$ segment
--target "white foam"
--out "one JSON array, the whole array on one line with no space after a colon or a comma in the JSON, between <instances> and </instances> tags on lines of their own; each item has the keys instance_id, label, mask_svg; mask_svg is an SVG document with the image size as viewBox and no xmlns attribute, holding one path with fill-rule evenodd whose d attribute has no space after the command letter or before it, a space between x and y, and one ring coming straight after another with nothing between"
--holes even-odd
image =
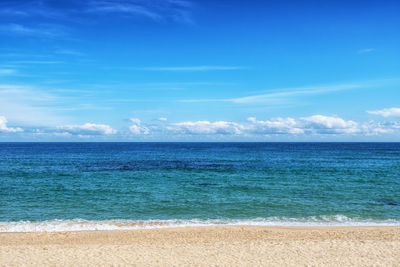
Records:
<instances>
[{"instance_id":1,"label":"white foam","mask_svg":"<svg viewBox=\"0 0 400 267\"><path fill-rule=\"evenodd\" d=\"M15 222L0 222L0 232L57 232L80 231L128 230L164 228L185 227L212 226L218 225L265 226L400 226L400 220L373 220L349 218L342 215L334 216L312 217L302 218L281 218L275 217L244 220L202 220L198 219L188 220L112 220L94 221L80 219L68 220L54 220L38 222L23 221Z\"/></svg>"}]
</instances>

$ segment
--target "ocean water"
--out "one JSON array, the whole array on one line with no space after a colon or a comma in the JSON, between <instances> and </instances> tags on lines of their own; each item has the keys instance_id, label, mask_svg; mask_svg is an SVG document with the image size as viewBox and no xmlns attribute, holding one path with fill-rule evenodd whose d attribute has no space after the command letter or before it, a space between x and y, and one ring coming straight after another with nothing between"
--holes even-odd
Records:
<instances>
[{"instance_id":1,"label":"ocean water","mask_svg":"<svg viewBox=\"0 0 400 267\"><path fill-rule=\"evenodd\" d=\"M0 232L92 230L113 229L128 229L218 224L269 225L400 225L400 143L0 143Z\"/></svg>"}]
</instances>

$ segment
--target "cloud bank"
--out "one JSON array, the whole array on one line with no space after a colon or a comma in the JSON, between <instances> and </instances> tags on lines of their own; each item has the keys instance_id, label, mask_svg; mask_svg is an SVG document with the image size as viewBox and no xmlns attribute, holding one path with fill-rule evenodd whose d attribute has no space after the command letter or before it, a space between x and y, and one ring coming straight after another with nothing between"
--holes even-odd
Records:
<instances>
[{"instance_id":1,"label":"cloud bank","mask_svg":"<svg viewBox=\"0 0 400 267\"><path fill-rule=\"evenodd\" d=\"M253 138L277 136L310 137L317 140L321 137L326 136L358 137L377 136L392 134L396 135L400 134L400 121L371 121L360 123L351 120L347 120L336 115L329 116L317 114L312 116L296 118L288 117L284 118L280 117L261 120L254 117L250 117L245 121L240 122L228 121L212 121L204 120L169 123L163 118L155 124L150 124L143 122L137 118L130 118L130 125L123 129L117 130L108 125L91 123L59 126L58 127L26 130L24 134L43 135L52 135L60 137L69 137L73 136L82 137L109 136L115 136L115 138L129 138L129 136L137 138L145 137L148 138L156 138L160 137L168 139L170 137L200 136L205 138L215 136L219 136L222 140L226 137L240 137L250 141ZM23 131L23 129L18 127L7 127L7 120L4 116L0 116L0 133L14 133Z\"/></svg>"},{"instance_id":2,"label":"cloud bank","mask_svg":"<svg viewBox=\"0 0 400 267\"><path fill-rule=\"evenodd\" d=\"M291 135L301 135L310 134L314 135L335 134L339 135L344 134L352 134L361 133L362 130L358 123L350 120L347 121L336 116L313 115L309 117L304 117L299 119L291 118L274 118L267 120L259 120L254 117L249 117L246 122L242 123L223 121L209 122L211 121L190 121L170 124L165 128L169 131L181 134L196 135L208 135L212 134L227 135L280 135L284 134Z\"/></svg>"}]
</instances>

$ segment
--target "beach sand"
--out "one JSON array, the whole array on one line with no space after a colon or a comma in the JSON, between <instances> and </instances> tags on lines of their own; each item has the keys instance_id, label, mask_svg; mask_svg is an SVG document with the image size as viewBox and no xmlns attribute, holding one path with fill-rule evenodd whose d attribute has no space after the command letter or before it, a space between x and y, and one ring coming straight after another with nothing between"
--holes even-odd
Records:
<instances>
[{"instance_id":1,"label":"beach sand","mask_svg":"<svg viewBox=\"0 0 400 267\"><path fill-rule=\"evenodd\" d=\"M138 230L122 231L102 231L43 233L0 233L0 266L7 266L117 266L132 265L141 266L180 266L185 265L208 266L212 265L225 266L322 266L400 266L400 227L276 227L242 226L212 226L208 227L196 227Z\"/></svg>"}]
</instances>

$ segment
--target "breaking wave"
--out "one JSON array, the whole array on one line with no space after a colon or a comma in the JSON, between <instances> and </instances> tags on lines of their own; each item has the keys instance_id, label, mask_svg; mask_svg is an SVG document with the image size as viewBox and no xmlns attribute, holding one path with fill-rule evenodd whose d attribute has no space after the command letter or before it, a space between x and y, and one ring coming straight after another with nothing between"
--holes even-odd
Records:
<instances>
[{"instance_id":1,"label":"breaking wave","mask_svg":"<svg viewBox=\"0 0 400 267\"><path fill-rule=\"evenodd\" d=\"M79 219L67 220L53 220L37 222L26 221L12 222L0 222L0 232L58 232L81 231L95 231L118 230L132 230L165 228L186 227L217 226L309 226L400 226L400 220L391 219L385 220L364 219L356 218L350 218L343 215L336 215L334 216L325 216L301 218L281 218L277 217L250 219L235 219L203 220L199 219L185 220L104 220L100 221Z\"/></svg>"}]
</instances>

